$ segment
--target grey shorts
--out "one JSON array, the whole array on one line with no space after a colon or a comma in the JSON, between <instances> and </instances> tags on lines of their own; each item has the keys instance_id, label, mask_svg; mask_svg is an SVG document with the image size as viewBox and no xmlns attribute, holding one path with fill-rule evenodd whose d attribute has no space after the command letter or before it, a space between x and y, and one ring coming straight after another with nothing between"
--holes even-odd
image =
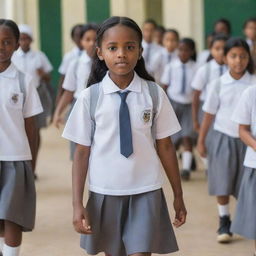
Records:
<instances>
[{"instance_id":1,"label":"grey shorts","mask_svg":"<svg viewBox=\"0 0 256 256\"><path fill-rule=\"evenodd\" d=\"M165 254L177 251L178 247L170 219L166 202L162 189L137 195L119 196L110 196L91 192L86 208L88 209L93 235L81 235L81 247L85 249L88 254L94 255L100 252L106 252L114 256L123 256L141 252L147 252Z\"/></svg>"},{"instance_id":2,"label":"grey shorts","mask_svg":"<svg viewBox=\"0 0 256 256\"><path fill-rule=\"evenodd\" d=\"M0 220L7 220L15 223L22 227L22 231L31 231L34 227L35 222L36 202L36 195L34 179L34 175L32 171L31 162L29 161L0 161Z\"/></svg>"}]
</instances>

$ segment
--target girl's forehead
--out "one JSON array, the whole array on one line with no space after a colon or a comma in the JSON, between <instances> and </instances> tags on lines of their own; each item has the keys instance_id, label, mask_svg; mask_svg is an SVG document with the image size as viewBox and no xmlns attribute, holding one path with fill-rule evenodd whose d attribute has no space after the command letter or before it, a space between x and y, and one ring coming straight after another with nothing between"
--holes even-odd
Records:
<instances>
[{"instance_id":1,"label":"girl's forehead","mask_svg":"<svg viewBox=\"0 0 256 256\"><path fill-rule=\"evenodd\" d=\"M118 24L106 30L103 35L103 39L102 41L120 42L121 41L135 41L139 42L139 36L137 32L133 29L124 25Z\"/></svg>"},{"instance_id":2,"label":"girl's forehead","mask_svg":"<svg viewBox=\"0 0 256 256\"><path fill-rule=\"evenodd\" d=\"M237 47L232 47L229 51L229 53L239 53L237 54L242 53L247 53L247 51L244 47L240 46L235 46Z\"/></svg>"},{"instance_id":3,"label":"girl's forehead","mask_svg":"<svg viewBox=\"0 0 256 256\"><path fill-rule=\"evenodd\" d=\"M7 26L3 25L0 25L0 33L3 35L8 36L6 35L11 36L15 37L14 36L14 34L11 28Z\"/></svg>"}]
</instances>

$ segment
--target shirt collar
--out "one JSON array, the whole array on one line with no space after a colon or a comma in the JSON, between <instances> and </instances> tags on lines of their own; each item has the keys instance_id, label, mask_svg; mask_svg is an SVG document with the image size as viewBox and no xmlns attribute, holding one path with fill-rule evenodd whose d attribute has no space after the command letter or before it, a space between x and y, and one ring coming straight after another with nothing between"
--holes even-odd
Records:
<instances>
[{"instance_id":1,"label":"shirt collar","mask_svg":"<svg viewBox=\"0 0 256 256\"><path fill-rule=\"evenodd\" d=\"M107 73L103 79L102 81L102 85L104 94L108 94L113 93L120 91L122 91L111 79L109 75L109 72L107 72ZM140 93L141 92L142 80L136 73L135 71L133 79L129 85L125 90L130 90L128 91L136 92Z\"/></svg>"},{"instance_id":2,"label":"shirt collar","mask_svg":"<svg viewBox=\"0 0 256 256\"><path fill-rule=\"evenodd\" d=\"M233 83L238 81L246 84L250 83L251 79L251 76L247 70L244 75L238 80L234 79L230 74L229 70L227 71L223 74L221 78L222 82L222 83L227 84Z\"/></svg>"},{"instance_id":3,"label":"shirt collar","mask_svg":"<svg viewBox=\"0 0 256 256\"><path fill-rule=\"evenodd\" d=\"M21 48L20 46L16 52L16 53L18 56L22 56L32 54L32 50L31 49L27 52L24 52Z\"/></svg>"},{"instance_id":4,"label":"shirt collar","mask_svg":"<svg viewBox=\"0 0 256 256\"><path fill-rule=\"evenodd\" d=\"M86 63L91 61L91 59L87 53L86 51L83 51L80 57L81 61Z\"/></svg>"},{"instance_id":5,"label":"shirt collar","mask_svg":"<svg viewBox=\"0 0 256 256\"><path fill-rule=\"evenodd\" d=\"M16 76L17 72L15 65L12 63L11 63L8 68L4 71L0 73L0 77L13 78Z\"/></svg>"}]
</instances>

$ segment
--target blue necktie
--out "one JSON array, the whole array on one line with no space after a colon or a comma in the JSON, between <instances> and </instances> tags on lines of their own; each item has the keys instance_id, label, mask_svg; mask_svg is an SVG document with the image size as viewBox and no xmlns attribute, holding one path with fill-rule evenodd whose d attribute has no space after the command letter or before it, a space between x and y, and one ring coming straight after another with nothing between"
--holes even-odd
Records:
<instances>
[{"instance_id":1,"label":"blue necktie","mask_svg":"<svg viewBox=\"0 0 256 256\"><path fill-rule=\"evenodd\" d=\"M168 54L168 62L166 63L170 63L172 58L171 54Z\"/></svg>"},{"instance_id":2,"label":"blue necktie","mask_svg":"<svg viewBox=\"0 0 256 256\"><path fill-rule=\"evenodd\" d=\"M220 77L223 73L223 65L220 65Z\"/></svg>"},{"instance_id":3,"label":"blue necktie","mask_svg":"<svg viewBox=\"0 0 256 256\"><path fill-rule=\"evenodd\" d=\"M132 135L131 128L130 118L129 111L126 101L127 96L130 91L127 91L122 93L118 92L119 96L121 97L121 101L119 113L119 117L120 137L120 153L127 158L133 153Z\"/></svg>"},{"instance_id":4,"label":"blue necktie","mask_svg":"<svg viewBox=\"0 0 256 256\"><path fill-rule=\"evenodd\" d=\"M186 90L186 71L185 64L182 64L182 81L181 94L185 94Z\"/></svg>"}]
</instances>

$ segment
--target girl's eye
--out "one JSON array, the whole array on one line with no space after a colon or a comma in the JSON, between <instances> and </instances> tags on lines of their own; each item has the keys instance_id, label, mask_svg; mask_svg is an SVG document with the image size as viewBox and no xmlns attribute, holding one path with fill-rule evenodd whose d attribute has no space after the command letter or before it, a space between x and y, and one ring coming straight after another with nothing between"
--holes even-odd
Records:
<instances>
[{"instance_id":1,"label":"girl's eye","mask_svg":"<svg viewBox=\"0 0 256 256\"><path fill-rule=\"evenodd\" d=\"M112 46L108 48L111 52L112 51L116 50L116 47L114 46Z\"/></svg>"},{"instance_id":2,"label":"girl's eye","mask_svg":"<svg viewBox=\"0 0 256 256\"><path fill-rule=\"evenodd\" d=\"M132 46L127 46L128 51L129 50L132 50L136 47Z\"/></svg>"},{"instance_id":3,"label":"girl's eye","mask_svg":"<svg viewBox=\"0 0 256 256\"><path fill-rule=\"evenodd\" d=\"M10 43L10 41L4 41L4 43L3 41L4 45L9 45Z\"/></svg>"}]
</instances>

